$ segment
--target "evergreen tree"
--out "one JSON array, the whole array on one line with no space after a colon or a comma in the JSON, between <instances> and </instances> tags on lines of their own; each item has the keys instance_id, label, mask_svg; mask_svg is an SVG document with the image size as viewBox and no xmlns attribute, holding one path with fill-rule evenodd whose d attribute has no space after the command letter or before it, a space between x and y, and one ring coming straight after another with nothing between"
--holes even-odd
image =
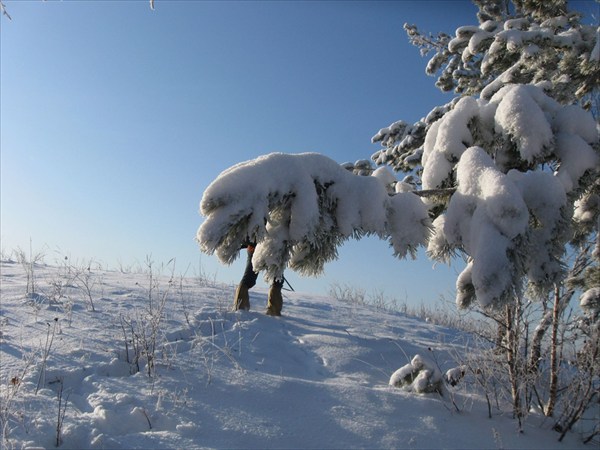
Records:
<instances>
[{"instance_id":1,"label":"evergreen tree","mask_svg":"<svg viewBox=\"0 0 600 450\"><path fill-rule=\"evenodd\" d=\"M208 218L199 230L198 239L204 251L215 252L228 264L235 258L241 242L247 238L260 243L254 261L257 268L266 270L268 279L278 277L287 266L308 274L320 273L325 263L337 257L337 249L347 238L375 234L390 241L397 255L412 254L417 246L426 244L431 257L445 262L458 251L470 259L457 281L457 302L464 308L477 299L482 306L501 305L522 292L525 280L543 294L566 277L565 247L569 241L583 245L597 232L599 204L598 161L598 132L593 117L575 102L581 95L597 92L598 62L598 45L594 28L581 24L579 14L567 12L565 2L477 0L479 25L460 27L452 39L445 34L426 38L413 27L406 26L411 40L425 51L436 50L427 72L442 71L437 85L464 94L448 104L434 109L426 118L411 127L401 121L379 131L373 140L381 142L384 148L374 155L374 161L408 173L413 183L394 182L389 173L377 183L355 174L370 174L369 170L351 173L317 155L274 155L238 165L224 172L205 192L200 209ZM400 199L411 199L411 208L403 212ZM422 202L432 222L424 217Z\"/></svg>"},{"instance_id":2,"label":"evergreen tree","mask_svg":"<svg viewBox=\"0 0 600 450\"><path fill-rule=\"evenodd\" d=\"M600 73L597 28L582 24L579 13L568 11L566 1L536 1L477 0L479 25L458 27L453 38L446 34L424 35L413 25L405 25L409 38L425 54L434 53L427 66L427 74L438 75L437 86L444 91L453 91L461 95L448 104L435 108L423 119L413 125L399 121L379 131L372 139L384 147L372 156L377 163L419 176L423 189L458 189L439 202L429 202L435 231L428 248L434 258L447 261L457 250L468 254L469 263L457 282L459 305L466 306L476 298L485 306L510 297L528 280L537 288L547 291L565 276L564 249L568 241L582 244L598 231L598 136L595 120L583 110L592 106L590 99L597 98ZM508 194L504 211L490 209L490 201L496 202L489 192L492 177ZM487 233L498 234L496 258L479 244ZM478 147L479 158L473 157L472 147ZM474 174L480 174L478 182L473 182ZM506 229L505 222L510 222L511 230ZM541 205L540 195L547 197Z\"/></svg>"},{"instance_id":3,"label":"evergreen tree","mask_svg":"<svg viewBox=\"0 0 600 450\"><path fill-rule=\"evenodd\" d=\"M429 256L447 262L456 252L465 255L469 261L457 280L457 304L464 308L478 302L483 311L498 322L498 343L508 377L515 416L520 420L529 409L533 391L545 414L553 416L562 389L571 392L554 427L564 435L592 403L600 370L596 362L599 354L600 321L598 313L600 301L599 252L600 197L598 123L586 109L598 115L598 82L600 74L598 30L580 23L580 14L568 11L566 1L514 0L477 0L479 25L459 27L454 38L444 34L424 36L415 26L404 25L412 43L420 47L422 54L434 53L426 69L429 75L439 74L436 86L461 95L451 102L437 108L413 126L401 120L379 131L372 139L384 147L373 156L374 161L417 176L424 191L446 189L449 195L428 201L434 232L428 243ZM564 310L577 290L582 290L581 305L584 314L571 337L585 336L584 345L577 350L576 375L559 390L560 349L566 344ZM533 329L523 297L527 286L529 294L541 300L541 319ZM542 398L537 389L542 359L548 363L547 398ZM542 350L549 329L546 359ZM600 433L595 426L587 439Z\"/></svg>"},{"instance_id":4,"label":"evergreen tree","mask_svg":"<svg viewBox=\"0 0 600 450\"><path fill-rule=\"evenodd\" d=\"M437 87L459 95L449 103L435 108L423 119L412 125L400 120L379 131L372 139L383 146L372 158L381 167L374 171L368 162L340 165L319 154L290 155L274 154L239 164L222 173L204 192L200 210L207 218L196 235L202 249L229 264L237 255L242 241L249 239L258 243L253 259L255 269L265 271L267 279L279 278L286 267L308 274L318 274L326 262L337 258L337 249L345 240L372 234L388 240L397 256L414 255L417 246L426 246L430 258L447 262L456 254L464 255L468 263L457 279L457 304L464 308L477 304L499 323L498 344L502 352L515 415L520 420L530 408L534 391L545 413L552 416L559 396L559 333L564 330L563 313L577 289L585 291L581 298L585 316L579 328L587 339L577 358L577 407L564 408L556 429L568 430L592 402L600 368L588 362L598 359L600 327L598 308L600 295L598 230L600 221L600 151L597 121L589 111L597 112L600 49L597 28L582 24L580 15L569 11L564 0L474 0L479 9L477 25L458 27L454 38L446 34L424 35L414 26L404 25L410 40L425 54L433 52L426 73L438 75ZM546 332L550 329L548 397L544 400L536 389ZM531 322L524 322L529 303L523 301L527 287L541 301L541 318L530 334ZM406 174L401 182L385 166Z\"/></svg>"}]
</instances>

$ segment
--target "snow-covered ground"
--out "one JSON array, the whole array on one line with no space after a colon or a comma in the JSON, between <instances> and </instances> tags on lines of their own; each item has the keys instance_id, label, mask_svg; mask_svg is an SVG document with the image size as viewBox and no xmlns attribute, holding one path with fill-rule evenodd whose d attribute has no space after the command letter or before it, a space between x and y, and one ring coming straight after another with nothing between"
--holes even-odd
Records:
<instances>
[{"instance_id":1,"label":"snow-covered ground","mask_svg":"<svg viewBox=\"0 0 600 450\"><path fill-rule=\"evenodd\" d=\"M0 354L0 399L5 448L56 447L58 427L60 448L531 448L586 448L573 432L560 444L550 422L534 415L528 418L522 434L508 412L498 412L489 420L485 402L459 385L450 389L443 398L438 394L415 394L388 384L391 375L418 353L434 359L443 371L456 366L455 355L470 349L468 335L392 312L297 292L285 292L283 318L265 316L266 290L258 288L251 290L251 312L230 312L234 286L216 285L200 277L171 277L168 268L137 273L81 269L75 281L64 266L36 265L34 271L37 295L27 295L27 272L16 262L1 263ZM141 360L139 373L134 361L135 343L156 342L153 376L149 377L145 357ZM91 288L94 312L82 280Z\"/></svg>"}]
</instances>

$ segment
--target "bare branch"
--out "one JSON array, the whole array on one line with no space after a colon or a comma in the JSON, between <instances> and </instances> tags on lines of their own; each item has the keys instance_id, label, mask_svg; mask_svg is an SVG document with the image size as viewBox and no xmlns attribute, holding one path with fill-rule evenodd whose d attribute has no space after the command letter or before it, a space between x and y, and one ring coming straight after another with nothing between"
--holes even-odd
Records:
<instances>
[{"instance_id":1,"label":"bare branch","mask_svg":"<svg viewBox=\"0 0 600 450\"><path fill-rule=\"evenodd\" d=\"M6 16L9 20L13 20L7 11L7 10L3 2L0 0L0 10L4 16Z\"/></svg>"},{"instance_id":2,"label":"bare branch","mask_svg":"<svg viewBox=\"0 0 600 450\"><path fill-rule=\"evenodd\" d=\"M456 192L456 188L442 188L438 189L434 189L415 191L410 191L418 196L423 197L449 196L450 196Z\"/></svg>"}]
</instances>

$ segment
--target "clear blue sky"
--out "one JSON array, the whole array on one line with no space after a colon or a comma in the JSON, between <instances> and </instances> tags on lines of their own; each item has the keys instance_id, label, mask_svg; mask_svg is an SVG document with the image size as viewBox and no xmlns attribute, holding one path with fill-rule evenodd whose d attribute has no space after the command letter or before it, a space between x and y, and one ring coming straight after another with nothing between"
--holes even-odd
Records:
<instances>
[{"instance_id":1,"label":"clear blue sky","mask_svg":"<svg viewBox=\"0 0 600 450\"><path fill-rule=\"evenodd\" d=\"M142 263L149 254L157 264L176 258L179 273L190 264L226 283L237 283L243 270L243 257L229 268L199 251L193 237L202 220L197 209L204 189L223 170L236 163L275 151L295 153L315 150L341 163L367 158L379 148L369 140L381 128L399 119L415 121L451 98L434 88L434 80L423 73L427 61L409 44L401 25L406 22L417 24L423 30L452 32L460 25L475 24L475 8L468 0L444 1L348 2L156 1L154 12L147 1L3 1L13 20L1 17L1 249L6 253L17 247L28 249L30 237L35 250L45 250L47 263L68 254L72 260L94 259L111 268ZM329 264L322 278L303 278L291 272L286 275L296 290L325 293L332 282L362 287L368 292L382 290L388 295L417 304L452 296L457 268L435 267L423 256L417 261L396 260L385 243L370 239L348 244L341 249L339 261ZM590 10L598 6L586 2Z\"/></svg>"}]
</instances>

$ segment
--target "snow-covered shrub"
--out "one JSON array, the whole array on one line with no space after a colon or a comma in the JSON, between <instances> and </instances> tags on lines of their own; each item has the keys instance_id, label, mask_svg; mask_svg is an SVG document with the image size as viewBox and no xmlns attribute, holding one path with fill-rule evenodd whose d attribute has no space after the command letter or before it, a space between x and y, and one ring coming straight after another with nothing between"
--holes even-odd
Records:
<instances>
[{"instance_id":1,"label":"snow-covered shrub","mask_svg":"<svg viewBox=\"0 0 600 450\"><path fill-rule=\"evenodd\" d=\"M462 379L465 375L467 370L467 366L458 366L460 367L455 367L447 370L444 375L444 379L448 384L452 386L456 386Z\"/></svg>"},{"instance_id":2,"label":"snow-covered shrub","mask_svg":"<svg viewBox=\"0 0 600 450\"><path fill-rule=\"evenodd\" d=\"M144 367L149 378L153 378L156 373L156 366L159 361L159 357L164 347L165 334L163 330L165 319L165 309L167 304L171 299L172 291L174 284L174 263L171 267L171 273L166 286L161 285L161 276L155 272L153 261L147 255L146 264L148 283L145 292L147 303L145 308L133 310L133 314L120 315L120 325L122 331L125 350L124 356L126 361L130 366L131 375L137 373ZM172 259L167 265L171 265Z\"/></svg>"},{"instance_id":3,"label":"snow-covered shrub","mask_svg":"<svg viewBox=\"0 0 600 450\"><path fill-rule=\"evenodd\" d=\"M332 283L329 288L328 293L331 297L337 300L354 305L366 305L366 292L364 288L353 286L346 284Z\"/></svg>"},{"instance_id":4,"label":"snow-covered shrub","mask_svg":"<svg viewBox=\"0 0 600 450\"><path fill-rule=\"evenodd\" d=\"M436 392L441 394L443 387L443 379L442 374L437 365L427 358L418 354L409 363L394 372L391 376L389 382L389 386L402 387L408 390L418 393L431 393Z\"/></svg>"},{"instance_id":5,"label":"snow-covered shrub","mask_svg":"<svg viewBox=\"0 0 600 450\"><path fill-rule=\"evenodd\" d=\"M37 293L36 276L36 265L43 263L44 253L40 252L34 254L30 246L29 257L23 249L19 248L14 252L18 263L22 265L27 275L26 295L27 294Z\"/></svg>"}]
</instances>

